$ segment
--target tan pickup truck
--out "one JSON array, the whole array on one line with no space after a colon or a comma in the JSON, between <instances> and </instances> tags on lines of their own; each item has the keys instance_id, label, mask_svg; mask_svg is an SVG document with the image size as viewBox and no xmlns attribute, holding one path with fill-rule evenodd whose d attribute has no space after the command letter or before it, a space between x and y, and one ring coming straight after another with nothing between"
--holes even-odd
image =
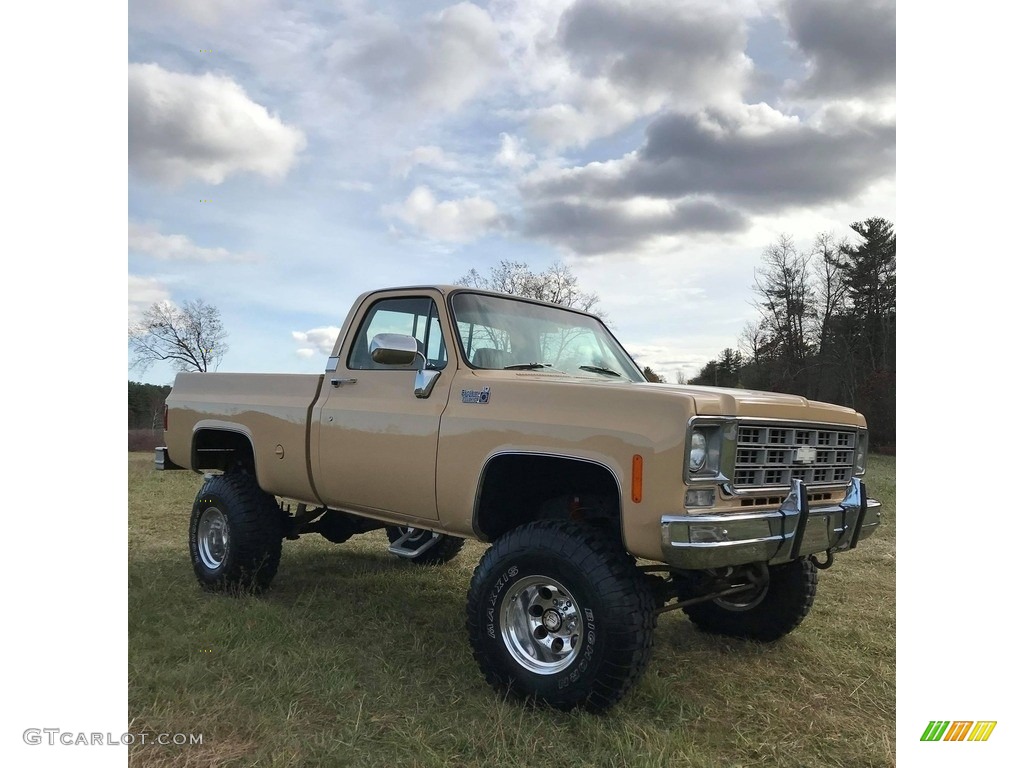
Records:
<instances>
[{"instance_id":1,"label":"tan pickup truck","mask_svg":"<svg viewBox=\"0 0 1024 768\"><path fill-rule=\"evenodd\" d=\"M649 660L657 615L679 607L703 631L770 642L796 629L813 604L819 569L872 534L880 524L880 504L867 498L863 481L867 450L866 420L850 409L783 394L647 383L634 362L598 317L560 306L449 285L370 291L354 302L323 375L179 374L167 402L166 447L156 450L159 469L189 468L208 475L192 509L189 536L191 559L200 584L210 589L259 590L268 587L278 567L284 540L315 532L338 544L359 533L385 528L393 554L419 564L442 564L457 555L465 537L491 543L476 569L468 592L467 627L472 650L487 681L501 691L561 708L605 709L615 704L640 676Z\"/></svg>"}]
</instances>

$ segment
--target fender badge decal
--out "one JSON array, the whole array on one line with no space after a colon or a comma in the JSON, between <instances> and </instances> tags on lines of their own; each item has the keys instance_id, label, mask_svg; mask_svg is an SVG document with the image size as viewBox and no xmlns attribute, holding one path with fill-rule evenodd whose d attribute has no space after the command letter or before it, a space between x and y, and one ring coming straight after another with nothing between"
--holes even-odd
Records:
<instances>
[{"instance_id":1,"label":"fender badge decal","mask_svg":"<svg viewBox=\"0 0 1024 768\"><path fill-rule=\"evenodd\" d=\"M469 390L461 390L462 403L483 404L489 403L490 388L485 386L481 391Z\"/></svg>"}]
</instances>

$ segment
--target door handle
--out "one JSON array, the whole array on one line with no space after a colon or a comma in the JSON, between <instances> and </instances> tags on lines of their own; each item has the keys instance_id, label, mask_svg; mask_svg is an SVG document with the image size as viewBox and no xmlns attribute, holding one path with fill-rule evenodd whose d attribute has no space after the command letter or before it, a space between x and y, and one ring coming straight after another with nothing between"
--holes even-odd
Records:
<instances>
[{"instance_id":1,"label":"door handle","mask_svg":"<svg viewBox=\"0 0 1024 768\"><path fill-rule=\"evenodd\" d=\"M344 384L355 384L358 380L355 378L350 378L344 379L332 378L329 383L334 387L338 387Z\"/></svg>"}]
</instances>

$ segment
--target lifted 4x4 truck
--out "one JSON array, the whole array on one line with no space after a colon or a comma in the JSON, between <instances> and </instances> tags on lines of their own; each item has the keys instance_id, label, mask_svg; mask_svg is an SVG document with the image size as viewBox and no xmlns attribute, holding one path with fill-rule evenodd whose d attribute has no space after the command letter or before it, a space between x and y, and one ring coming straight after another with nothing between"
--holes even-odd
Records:
<instances>
[{"instance_id":1,"label":"lifted 4x4 truck","mask_svg":"<svg viewBox=\"0 0 1024 768\"><path fill-rule=\"evenodd\" d=\"M863 480L867 450L866 420L853 410L785 394L647 383L634 362L598 317L556 305L459 287L437 286L372 291L357 299L340 332L324 375L178 374L167 402L164 448L156 449L159 469L187 468L207 475L191 512L188 543L196 577L206 589L264 590L277 572L284 540L315 532L338 544L355 535L384 527L393 554L418 564L441 564L457 555L466 537L490 543L468 586L467 629L474 657L493 688L561 708L607 709L639 679L650 657L657 615L679 608L703 631L771 643L795 629L812 607L819 570L874 532L880 524L880 503L867 498Z\"/></svg>"}]
</instances>

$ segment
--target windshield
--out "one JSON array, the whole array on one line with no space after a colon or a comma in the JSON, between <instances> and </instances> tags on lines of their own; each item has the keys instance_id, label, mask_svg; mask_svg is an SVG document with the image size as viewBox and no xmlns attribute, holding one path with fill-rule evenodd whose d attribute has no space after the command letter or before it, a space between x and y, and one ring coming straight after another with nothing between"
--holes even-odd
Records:
<instances>
[{"instance_id":1,"label":"windshield","mask_svg":"<svg viewBox=\"0 0 1024 768\"><path fill-rule=\"evenodd\" d=\"M453 296L452 304L457 330L466 359L473 367L487 369L524 369L543 370L611 380L644 381L643 377L631 359L601 322L588 315L514 299L469 293L458 293Z\"/></svg>"}]
</instances>

